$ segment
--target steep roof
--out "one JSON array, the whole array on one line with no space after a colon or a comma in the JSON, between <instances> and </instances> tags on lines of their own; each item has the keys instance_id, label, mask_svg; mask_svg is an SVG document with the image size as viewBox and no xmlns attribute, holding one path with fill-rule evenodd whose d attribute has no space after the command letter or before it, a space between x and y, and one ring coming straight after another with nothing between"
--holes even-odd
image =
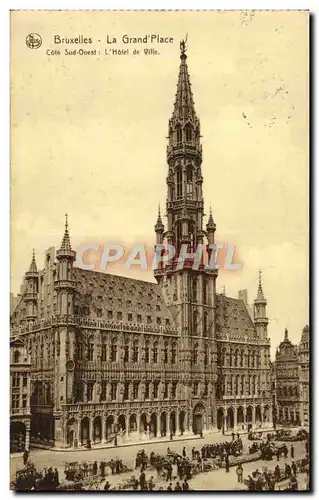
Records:
<instances>
[{"instance_id":1,"label":"steep roof","mask_svg":"<svg viewBox=\"0 0 319 500\"><path fill-rule=\"evenodd\" d=\"M88 270L84 270L80 268L74 268L74 278L77 282L77 292L75 298L75 306L80 307L90 307L90 315L95 316L102 315L102 317L117 320L117 313L122 313L123 319L127 320L126 314L133 314L133 324L137 319L137 315L141 315L141 323L160 324L164 325L169 323L169 326L173 327L173 321L170 312L166 306L162 297L160 288L158 284L136 279Z\"/></svg>"},{"instance_id":2,"label":"steep roof","mask_svg":"<svg viewBox=\"0 0 319 500\"><path fill-rule=\"evenodd\" d=\"M254 325L245 304L243 300L228 297L223 294L216 294L216 326L217 334L224 336L228 333L237 334L244 334L250 337L256 337L256 333Z\"/></svg>"}]
</instances>

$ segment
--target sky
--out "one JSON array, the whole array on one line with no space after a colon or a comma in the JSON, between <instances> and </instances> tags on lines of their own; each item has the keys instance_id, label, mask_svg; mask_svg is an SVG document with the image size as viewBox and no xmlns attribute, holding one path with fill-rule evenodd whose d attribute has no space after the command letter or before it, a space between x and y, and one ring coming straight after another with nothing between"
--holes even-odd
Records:
<instances>
[{"instance_id":1,"label":"sky","mask_svg":"<svg viewBox=\"0 0 319 500\"><path fill-rule=\"evenodd\" d=\"M268 299L269 332L273 354L287 327L292 342L299 342L303 326L309 322L309 206L308 139L309 135L308 80L308 14L304 12L89 12L20 11L11 13L11 291L18 294L23 275L28 268L34 247L39 268L44 265L44 252L49 246L60 246L64 227L64 213L68 213L72 245L75 250L85 244L122 243L130 250L137 242L151 249L155 243L154 225L156 221L158 203L165 208L167 167L166 156L168 121L172 113L179 66L179 41L187 35L187 59L197 115L201 122L205 208L207 214L211 205L216 226L216 241L236 245L237 257L244 267L239 271L220 270L216 291L226 290L227 295L236 297L239 289L248 288L249 303L256 297L258 272L262 268L264 294ZM54 45L54 35L72 38L82 35L94 40L85 50L97 50L97 56L64 55L64 49L80 49L78 45ZM152 34L173 38L173 43L145 45L121 43L124 34L137 38ZM104 55L107 34L118 39L112 48L129 49L130 55ZM121 266L115 272L153 281L152 271L129 270ZM34 51L25 44L28 33L40 33L43 45ZM159 55L143 55L144 46L158 50ZM61 55L48 55L47 50L60 50ZM141 54L133 56L133 49L141 50Z\"/></svg>"}]
</instances>

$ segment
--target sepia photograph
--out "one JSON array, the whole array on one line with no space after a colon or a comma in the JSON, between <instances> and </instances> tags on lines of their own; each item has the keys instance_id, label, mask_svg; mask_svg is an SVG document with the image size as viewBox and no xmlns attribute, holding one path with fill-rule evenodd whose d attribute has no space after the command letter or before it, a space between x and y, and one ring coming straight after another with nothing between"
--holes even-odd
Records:
<instances>
[{"instance_id":1,"label":"sepia photograph","mask_svg":"<svg viewBox=\"0 0 319 500\"><path fill-rule=\"evenodd\" d=\"M204 11L11 10L10 15L10 431L10 490L67 492L200 491L311 491L311 451L309 269L309 68L310 12L305 10Z\"/></svg>"}]
</instances>

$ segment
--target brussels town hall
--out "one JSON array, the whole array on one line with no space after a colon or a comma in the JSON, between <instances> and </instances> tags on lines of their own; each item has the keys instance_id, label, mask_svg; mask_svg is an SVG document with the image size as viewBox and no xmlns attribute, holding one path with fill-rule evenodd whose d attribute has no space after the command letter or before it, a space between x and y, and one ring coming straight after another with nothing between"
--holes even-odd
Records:
<instances>
[{"instance_id":1,"label":"brussels town hall","mask_svg":"<svg viewBox=\"0 0 319 500\"><path fill-rule=\"evenodd\" d=\"M39 271L34 255L11 316L11 336L23 343L29 356L31 384L30 395L31 427L11 425L11 439L17 431L28 441L58 448L75 447L111 442L146 441L175 436L272 426L273 418L270 384L270 341L267 334L266 302L260 276L252 319L244 301L216 293L217 269L206 268L201 262L196 270L190 257L180 269L175 258L159 264L155 272L157 284L78 268L74 264L76 255L72 248L67 220L62 243L57 251L52 247L46 251L44 268ZM155 228L157 244L172 244L178 251L182 244L193 250L199 245L214 245L216 226L211 212L204 225L202 153L199 119L195 111L184 45L182 41L177 89L172 117L169 121L166 229L159 213Z\"/></svg>"}]
</instances>

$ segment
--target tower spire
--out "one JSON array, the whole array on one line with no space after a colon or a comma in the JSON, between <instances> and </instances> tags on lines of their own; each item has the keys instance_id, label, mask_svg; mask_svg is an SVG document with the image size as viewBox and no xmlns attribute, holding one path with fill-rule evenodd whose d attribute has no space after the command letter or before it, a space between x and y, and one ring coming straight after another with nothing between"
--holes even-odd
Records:
<instances>
[{"instance_id":1,"label":"tower spire","mask_svg":"<svg viewBox=\"0 0 319 500\"><path fill-rule=\"evenodd\" d=\"M264 293L263 295L262 280L262 272L263 271L259 270L259 278L257 294L257 300L265 300Z\"/></svg>"},{"instance_id":2,"label":"tower spire","mask_svg":"<svg viewBox=\"0 0 319 500\"><path fill-rule=\"evenodd\" d=\"M186 59L187 61L186 48L186 39L180 42L180 63L177 87L174 106L173 116L176 120L183 121L192 120L196 119L196 115L195 110L189 74Z\"/></svg>"},{"instance_id":3,"label":"tower spire","mask_svg":"<svg viewBox=\"0 0 319 500\"><path fill-rule=\"evenodd\" d=\"M68 228L68 215L66 212L65 217L65 229L63 238L60 250L66 251L70 251L72 250L71 246L69 233Z\"/></svg>"},{"instance_id":4,"label":"tower spire","mask_svg":"<svg viewBox=\"0 0 319 500\"><path fill-rule=\"evenodd\" d=\"M37 273L37 267L35 257L35 249L33 249L32 256L32 258L30 266L29 273Z\"/></svg>"}]
</instances>

